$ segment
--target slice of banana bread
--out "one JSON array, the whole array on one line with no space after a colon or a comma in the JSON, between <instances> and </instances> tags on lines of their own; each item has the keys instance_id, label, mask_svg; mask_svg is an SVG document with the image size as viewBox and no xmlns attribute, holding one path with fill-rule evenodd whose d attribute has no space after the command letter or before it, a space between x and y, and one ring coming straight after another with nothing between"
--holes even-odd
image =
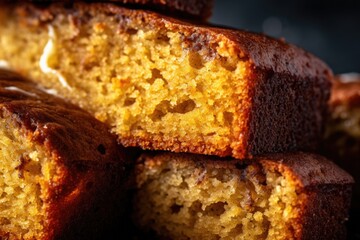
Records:
<instances>
[{"instance_id":1,"label":"slice of banana bread","mask_svg":"<svg viewBox=\"0 0 360 240\"><path fill-rule=\"evenodd\" d=\"M360 73L344 73L346 74L337 75L335 78L331 93L331 97L329 102L330 108L330 112L326 128L325 138L323 151L328 157L332 159L344 169L353 175L356 184L353 189L353 193L348 230L353 234L348 239L356 239L360 234L359 224L360 210L360 176L359 172L360 166L360 86Z\"/></svg>"},{"instance_id":2,"label":"slice of banana bread","mask_svg":"<svg viewBox=\"0 0 360 240\"><path fill-rule=\"evenodd\" d=\"M329 103L330 114L328 118L325 135L325 144L326 152L334 158L337 159L343 159L341 161L349 161L359 162L360 154L360 74L344 74L342 75L338 75L334 80Z\"/></svg>"},{"instance_id":3,"label":"slice of banana bread","mask_svg":"<svg viewBox=\"0 0 360 240\"><path fill-rule=\"evenodd\" d=\"M341 167L350 173L354 178L356 183L354 187L352 205L352 210L356 211L359 215L360 211L360 176L359 172L360 166L360 74L349 73L347 74L337 75L333 84L329 106L330 110L326 127L322 150L323 154L336 162ZM355 222L358 219L351 219Z\"/></svg>"},{"instance_id":4,"label":"slice of banana bread","mask_svg":"<svg viewBox=\"0 0 360 240\"><path fill-rule=\"evenodd\" d=\"M197 155L169 153L145 154L140 158L136 168L136 174L137 192L134 199L134 219L138 226L146 232L154 232L165 239L304 239L345 239L346 230L344 224L347 219L353 181L352 177L331 162L320 156L302 153L286 154L278 154L261 157L251 161L240 161Z\"/></svg>"},{"instance_id":5,"label":"slice of banana bread","mask_svg":"<svg viewBox=\"0 0 360 240\"><path fill-rule=\"evenodd\" d=\"M125 168L128 159L125 150L117 144L116 137L110 134L106 126L81 109L39 89L33 84L26 81L18 75L4 70L0 68L0 154L1 158L0 171L0 239L94 239L98 236L103 236L111 222L121 221L121 209L125 209L126 185L128 174Z\"/></svg>"},{"instance_id":6,"label":"slice of banana bread","mask_svg":"<svg viewBox=\"0 0 360 240\"><path fill-rule=\"evenodd\" d=\"M241 31L193 25L146 11L125 9L112 4L56 4L45 7L36 7L22 3L14 8L7 6L0 7L0 60L7 61L9 66L36 79L46 87L55 89L58 93L92 113L100 120L112 126L112 130L125 146L140 146L144 148L219 155L224 156L231 155L238 158L264 153L316 148L322 135L323 119L329 94L331 72L323 62L305 51L281 41L257 34Z\"/></svg>"}]
</instances>

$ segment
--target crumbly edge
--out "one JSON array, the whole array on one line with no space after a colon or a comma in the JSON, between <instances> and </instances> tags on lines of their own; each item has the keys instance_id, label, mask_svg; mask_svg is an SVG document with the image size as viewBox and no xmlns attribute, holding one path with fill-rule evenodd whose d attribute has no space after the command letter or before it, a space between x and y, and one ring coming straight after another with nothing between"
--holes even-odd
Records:
<instances>
[{"instance_id":1,"label":"crumbly edge","mask_svg":"<svg viewBox=\"0 0 360 240\"><path fill-rule=\"evenodd\" d=\"M49 154L40 146L34 143L28 133L19 128L18 124L7 118L0 118L1 133L0 146L2 158L2 166L0 170L3 177L1 179L0 217L1 221L0 232L2 236L11 239L40 239L45 236L48 204L47 206L48 182L55 177L54 167L49 159Z\"/></svg>"},{"instance_id":2,"label":"crumbly edge","mask_svg":"<svg viewBox=\"0 0 360 240\"><path fill-rule=\"evenodd\" d=\"M204 167L186 161L174 163L175 159L158 159L147 159L144 163L137 166L137 191L134 203L135 213L134 218L136 223L145 231L154 231L160 236L178 239L283 239L296 238L301 230L298 223L302 208L299 204L306 204L306 196L297 190L297 186L289 178L274 170L268 170L257 164L248 165L239 163L238 168L215 166Z\"/></svg>"}]
</instances>

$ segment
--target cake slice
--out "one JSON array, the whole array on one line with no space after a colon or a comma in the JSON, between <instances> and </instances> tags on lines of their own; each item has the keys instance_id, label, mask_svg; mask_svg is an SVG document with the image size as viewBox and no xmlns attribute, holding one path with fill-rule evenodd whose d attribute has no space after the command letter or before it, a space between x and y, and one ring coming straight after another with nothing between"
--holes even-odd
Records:
<instances>
[{"instance_id":1,"label":"cake slice","mask_svg":"<svg viewBox=\"0 0 360 240\"><path fill-rule=\"evenodd\" d=\"M342 161L357 163L360 155L360 74L350 74L337 75L333 83L330 101L329 102L329 108L330 112L327 123L325 135L325 151L336 159L344 159Z\"/></svg>"},{"instance_id":2,"label":"cake slice","mask_svg":"<svg viewBox=\"0 0 360 240\"><path fill-rule=\"evenodd\" d=\"M56 90L60 95L87 110L112 127L112 132L117 134L121 143L127 146L139 146L145 149L153 149L216 155L242 158L263 153L316 149L322 136L323 120L329 95L331 72L323 62L305 51L284 42L261 35L242 31L194 25L147 11L131 10L111 4L55 4L44 8L22 3L16 7L4 6L0 8L0 60L7 62L10 67L30 76L46 87Z\"/></svg>"},{"instance_id":3,"label":"cake slice","mask_svg":"<svg viewBox=\"0 0 360 240\"><path fill-rule=\"evenodd\" d=\"M355 178L356 182L360 182L360 176L358 172L360 165L360 85L360 75L355 73L351 74L347 74L337 75L334 80L329 105L329 114L323 144L323 154L336 161L336 163L352 174ZM355 197L360 200L360 190L355 186ZM360 206L358 206L358 210L360 211Z\"/></svg>"},{"instance_id":4,"label":"cake slice","mask_svg":"<svg viewBox=\"0 0 360 240\"><path fill-rule=\"evenodd\" d=\"M18 75L0 68L0 155L1 159L0 170L0 239L95 239L100 236L104 237L109 225L114 222L121 222L122 214L127 195L125 190L128 174L125 168L129 160L125 150L117 144L116 137L110 134L106 126L81 109L41 90L35 85L25 80Z\"/></svg>"},{"instance_id":5,"label":"cake slice","mask_svg":"<svg viewBox=\"0 0 360 240\"><path fill-rule=\"evenodd\" d=\"M134 219L137 225L146 233L154 233L162 239L257 239L345 239L346 230L344 224L347 219L353 181L351 176L331 162L318 155L301 153L285 154L276 154L257 158L251 161L240 161L197 155L169 153L150 153L142 156L136 166L136 193L134 199Z\"/></svg>"},{"instance_id":6,"label":"cake slice","mask_svg":"<svg viewBox=\"0 0 360 240\"><path fill-rule=\"evenodd\" d=\"M337 75L334 81L332 89L331 96L329 103L329 113L322 149L322 153L329 158L333 160L341 167L350 173L354 178L356 183L353 189L353 193L351 211L350 225L353 231L358 234L360 233L357 220L360 215L360 176L359 172L360 166L360 75L355 73L348 73L346 74Z\"/></svg>"},{"instance_id":7,"label":"cake slice","mask_svg":"<svg viewBox=\"0 0 360 240\"><path fill-rule=\"evenodd\" d=\"M123 5L128 7L137 8L146 8L155 10L170 15L174 15L179 17L183 17L200 20L206 20L211 16L213 4L213 0L109 0L106 2L112 2ZM32 2L42 3L46 3L57 2L52 0L29 0ZM95 0L85 0L85 2L98 2ZM61 2L75 2L72 0L65 0Z\"/></svg>"}]
</instances>

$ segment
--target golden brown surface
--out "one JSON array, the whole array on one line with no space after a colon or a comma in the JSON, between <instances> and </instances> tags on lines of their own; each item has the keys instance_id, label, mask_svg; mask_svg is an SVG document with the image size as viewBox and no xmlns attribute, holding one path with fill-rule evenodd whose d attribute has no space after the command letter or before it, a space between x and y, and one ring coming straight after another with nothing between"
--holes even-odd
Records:
<instances>
[{"instance_id":1,"label":"golden brown surface","mask_svg":"<svg viewBox=\"0 0 360 240\"><path fill-rule=\"evenodd\" d=\"M42 8L35 8L30 5L22 4L15 9L3 6L0 11L3 16L0 26L0 59L8 62L10 67L30 76L46 87L55 89L58 93L92 113L100 120L110 125L124 145L144 148L217 155L241 158L267 152L279 152L303 149L315 149L319 142L323 126L323 118L329 93L331 71L319 59L296 47L265 36L248 32L193 25L146 11L124 9L112 4L78 4L64 6L60 4Z\"/></svg>"},{"instance_id":2,"label":"golden brown surface","mask_svg":"<svg viewBox=\"0 0 360 240\"><path fill-rule=\"evenodd\" d=\"M0 68L0 151L1 161L0 172L1 176L0 183L0 239L93 239L113 221L117 221L122 209L117 206L122 204L126 195L124 188L126 179L128 175L125 170L127 158L125 150L118 145L115 137L108 132L108 128L89 114L57 97L46 93L33 84L25 80L18 75Z\"/></svg>"},{"instance_id":3,"label":"golden brown surface","mask_svg":"<svg viewBox=\"0 0 360 240\"><path fill-rule=\"evenodd\" d=\"M134 220L140 228L146 232L152 232L165 239L345 239L345 223L350 202L351 188L353 181L352 177L331 162L320 156L302 153L286 154L277 154L261 157L251 161L242 161L187 154L149 153L142 156L137 163L136 172L137 191L134 201Z\"/></svg>"}]
</instances>

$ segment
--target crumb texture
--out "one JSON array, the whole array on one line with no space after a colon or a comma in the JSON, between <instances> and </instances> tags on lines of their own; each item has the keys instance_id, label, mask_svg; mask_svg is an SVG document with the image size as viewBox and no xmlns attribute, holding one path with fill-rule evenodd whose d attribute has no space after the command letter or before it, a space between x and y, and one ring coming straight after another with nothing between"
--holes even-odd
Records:
<instances>
[{"instance_id":1,"label":"crumb texture","mask_svg":"<svg viewBox=\"0 0 360 240\"><path fill-rule=\"evenodd\" d=\"M151 142L162 142L171 141L179 144L178 149L202 148L209 153L217 151L228 154L234 135L240 131L238 125L230 127L239 120L238 98L247 98L246 77L249 62L239 60L236 55L231 57L224 42L220 42L211 51L217 51L209 55L209 49L193 49L185 39L183 33L146 26L144 22L125 23L120 15L110 16L101 12L91 12L77 16L58 14L50 25L30 26L19 26L17 21L7 21L0 31L0 44L10 48L0 50L0 59L8 60L10 66L28 74L47 88L54 88L62 95L94 114L98 119L111 125L114 132L118 134L126 145L142 144L146 147ZM127 138L138 139L132 142Z\"/></svg>"},{"instance_id":2,"label":"crumb texture","mask_svg":"<svg viewBox=\"0 0 360 240\"><path fill-rule=\"evenodd\" d=\"M1 176L0 181L0 232L3 237L6 236L10 239L33 239L40 236L42 232L45 218L44 206L42 196L42 184L46 170L47 156L21 132L11 123L2 118L0 121L0 153L2 161L0 169Z\"/></svg>"},{"instance_id":3,"label":"crumb texture","mask_svg":"<svg viewBox=\"0 0 360 240\"><path fill-rule=\"evenodd\" d=\"M45 93L34 84L14 72L0 69L0 154L2 161L0 168L1 177L0 182L0 239L98 239L99 235L103 235L111 222L121 221L126 196L125 183L128 179L125 163L130 157L123 148L117 142L115 136L110 133L108 127L86 112L60 98Z\"/></svg>"},{"instance_id":4,"label":"crumb texture","mask_svg":"<svg viewBox=\"0 0 360 240\"><path fill-rule=\"evenodd\" d=\"M0 62L28 76L44 86L92 113L98 119L111 126L112 132L118 135L121 143L126 146L138 146L146 149L196 153L241 158L264 153L303 150L313 150L319 142L319 135L323 125L323 117L328 96L330 70L318 59L298 48L277 40L258 34L221 28L198 26L146 11L126 9L110 3L75 3L71 5L54 4L44 8L37 8L30 4L19 4L14 10L6 7L0 9L3 19L0 23Z\"/></svg>"},{"instance_id":5,"label":"crumb texture","mask_svg":"<svg viewBox=\"0 0 360 240\"><path fill-rule=\"evenodd\" d=\"M167 237L171 239L290 239L296 238L295 229L298 227L296 221L300 214L300 202L303 196L289 180L276 171L268 171L257 164L247 165L239 163L238 168L218 167L204 167L187 162L174 163L170 159L148 160L143 165L139 165L137 179L138 190L135 200L135 220L142 229L151 229L161 236Z\"/></svg>"}]
</instances>

